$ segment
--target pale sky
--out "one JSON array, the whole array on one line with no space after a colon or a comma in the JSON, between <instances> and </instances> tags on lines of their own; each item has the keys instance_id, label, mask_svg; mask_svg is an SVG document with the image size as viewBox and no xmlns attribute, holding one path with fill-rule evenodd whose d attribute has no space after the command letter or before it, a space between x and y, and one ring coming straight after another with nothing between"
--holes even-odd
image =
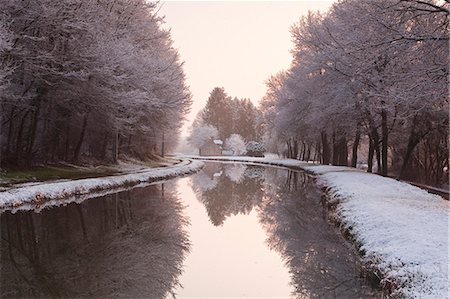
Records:
<instances>
[{"instance_id":1,"label":"pale sky","mask_svg":"<svg viewBox=\"0 0 450 299\"><path fill-rule=\"evenodd\" d=\"M241 98L250 98L256 106L265 93L266 88L264 82L269 76L289 67L291 59L290 50L292 46L289 30L290 26L298 21L300 17L307 14L308 10L317 11L326 11L334 1L294 1L290 2L276 1L162 1L159 14L165 16L166 27L171 28L172 37L175 46L179 51L181 58L185 63L184 68L187 78L187 82L193 95L193 107L184 126L182 135L187 135L187 130L195 116L204 106L213 87L224 87L229 96Z\"/></svg>"}]
</instances>

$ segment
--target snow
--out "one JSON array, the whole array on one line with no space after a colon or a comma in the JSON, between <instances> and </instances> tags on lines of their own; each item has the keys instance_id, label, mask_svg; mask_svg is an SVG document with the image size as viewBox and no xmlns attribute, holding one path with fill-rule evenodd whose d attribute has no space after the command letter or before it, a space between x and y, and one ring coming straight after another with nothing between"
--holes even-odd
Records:
<instances>
[{"instance_id":1,"label":"snow","mask_svg":"<svg viewBox=\"0 0 450 299\"><path fill-rule=\"evenodd\" d=\"M304 169L314 173L317 174L325 174L329 172L339 172L343 171L348 172L363 172L363 170L357 168L353 168L344 166L340 166L322 165L318 165L316 166L304 166Z\"/></svg>"},{"instance_id":2,"label":"snow","mask_svg":"<svg viewBox=\"0 0 450 299\"><path fill-rule=\"evenodd\" d=\"M449 269L450 265L448 257L449 244L448 227L450 212L449 202L436 195L430 194L424 190L402 182L372 174L350 171L346 173L341 170L336 172L330 171L320 176L321 183L328 188L332 199L338 203L337 213L343 224L348 229L364 251L364 260L383 275L383 284L392 281L398 285L395 292L408 298L444 298L449 296ZM315 167L309 167L313 172Z\"/></svg>"},{"instance_id":3,"label":"snow","mask_svg":"<svg viewBox=\"0 0 450 299\"><path fill-rule=\"evenodd\" d=\"M223 145L223 144L222 140L216 139L212 141L215 143L213 144L219 145Z\"/></svg>"},{"instance_id":4,"label":"snow","mask_svg":"<svg viewBox=\"0 0 450 299\"><path fill-rule=\"evenodd\" d=\"M450 203L439 196L431 194L424 190L407 183L365 172L350 167L318 165L291 159L281 159L274 156L262 158L246 157L207 157L213 160L238 161L289 167L296 169L300 168L318 176L318 184L326 188L330 203L336 204L336 213L344 230L348 230L360 248L363 260L370 269L381 275L383 285L392 290L394 295L409 298L450 298L449 222L450 216Z\"/></svg>"},{"instance_id":5,"label":"snow","mask_svg":"<svg viewBox=\"0 0 450 299\"><path fill-rule=\"evenodd\" d=\"M172 166L142 169L134 173L99 178L95 178L65 181L47 182L30 185L24 185L6 190L0 193L0 208L17 207L26 204L40 205L50 200L59 200L64 201L68 198L84 197L89 194L112 189L117 189L165 179L180 175L193 173L201 169L204 164L199 161L191 161L186 159Z\"/></svg>"},{"instance_id":6,"label":"snow","mask_svg":"<svg viewBox=\"0 0 450 299\"><path fill-rule=\"evenodd\" d=\"M306 166L310 164L307 162L291 159L287 159L277 158L279 157L272 154L263 158L261 157L237 156L209 156L183 155L178 155L178 157L183 158L187 158L203 160L212 160L234 162L243 162L261 164L265 164L284 167L302 168L302 166Z\"/></svg>"}]
</instances>

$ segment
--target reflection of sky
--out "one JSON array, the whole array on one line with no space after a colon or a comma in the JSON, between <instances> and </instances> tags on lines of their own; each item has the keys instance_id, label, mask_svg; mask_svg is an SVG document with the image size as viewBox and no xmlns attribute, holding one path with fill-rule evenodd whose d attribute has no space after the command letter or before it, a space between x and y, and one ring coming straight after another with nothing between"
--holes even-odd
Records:
<instances>
[{"instance_id":1,"label":"reflection of sky","mask_svg":"<svg viewBox=\"0 0 450 299\"><path fill-rule=\"evenodd\" d=\"M188 229L192 246L190 254L187 258L185 265L185 272L180 279L184 289L176 290L177 298L246 297L289 298L291 291L289 284L290 280L288 269L284 266L280 256L275 251L270 251L265 243L266 234L260 224L255 210L247 215L230 216L222 226L216 227L212 225L206 212L204 205L198 200L189 183L190 178L183 178L178 183L178 191L187 206L185 213L190 216L190 225Z\"/></svg>"},{"instance_id":2,"label":"reflection of sky","mask_svg":"<svg viewBox=\"0 0 450 299\"><path fill-rule=\"evenodd\" d=\"M293 294L301 298L335 298L380 298L378 291L373 291L361 277L359 259L355 252L350 250L334 226L329 223L321 202L320 192L305 173L289 172L284 169L247 165L206 163L202 177L210 180L214 173L223 172L215 188L202 193L195 184L201 185L202 181L194 176L179 181L178 191L187 205L186 213L190 215L192 225L189 229L192 245L192 253L187 257L185 273L180 279L185 289L179 290L180 298L288 298ZM195 180L192 185L196 191L195 195L188 183Z\"/></svg>"}]
</instances>

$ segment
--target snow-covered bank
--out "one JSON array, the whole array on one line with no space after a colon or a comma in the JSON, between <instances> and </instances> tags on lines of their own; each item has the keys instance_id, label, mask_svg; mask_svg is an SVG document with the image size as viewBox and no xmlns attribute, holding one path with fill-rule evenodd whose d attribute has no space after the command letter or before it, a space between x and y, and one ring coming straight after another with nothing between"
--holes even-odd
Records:
<instances>
[{"instance_id":1,"label":"snow-covered bank","mask_svg":"<svg viewBox=\"0 0 450 299\"><path fill-rule=\"evenodd\" d=\"M63 200L70 197L81 197L93 192L98 192L110 189L118 189L155 181L162 180L199 171L205 165L200 161L185 160L172 166L155 168L141 169L135 173L126 174L99 178L95 178L54 182L46 182L30 185L25 185L0 192L0 208L17 207L26 204L35 204L39 205L50 200Z\"/></svg>"},{"instance_id":2,"label":"snow-covered bank","mask_svg":"<svg viewBox=\"0 0 450 299\"><path fill-rule=\"evenodd\" d=\"M285 159L279 158L275 155L263 157L234 156L206 156L184 155L179 155L176 157L182 158L186 158L202 160L222 161L239 162L249 162L253 163L271 165L285 167L295 168L299 169L303 169L304 166L315 165L307 162L291 159Z\"/></svg>"},{"instance_id":3,"label":"snow-covered bank","mask_svg":"<svg viewBox=\"0 0 450 299\"><path fill-rule=\"evenodd\" d=\"M345 229L349 231L360 247L363 254L363 259L370 268L381 274L383 285L394 293L410 298L449 298L449 227L450 207L449 202L420 188L389 178L362 172L324 170L320 169L320 183L327 188L330 200L337 204L336 212ZM314 172L314 166L308 169Z\"/></svg>"},{"instance_id":4,"label":"snow-covered bank","mask_svg":"<svg viewBox=\"0 0 450 299\"><path fill-rule=\"evenodd\" d=\"M342 229L350 233L362 253L363 262L376 273L381 275L381 284L395 295L408 298L450 298L449 251L450 244L449 237L450 204L439 196L431 194L422 189L403 182L347 167L316 165L290 159L239 157L208 157L205 159L259 163L301 169L317 175L319 184L325 188L329 196L329 201L336 206L336 215L342 225ZM202 160L206 157L196 157Z\"/></svg>"}]
</instances>

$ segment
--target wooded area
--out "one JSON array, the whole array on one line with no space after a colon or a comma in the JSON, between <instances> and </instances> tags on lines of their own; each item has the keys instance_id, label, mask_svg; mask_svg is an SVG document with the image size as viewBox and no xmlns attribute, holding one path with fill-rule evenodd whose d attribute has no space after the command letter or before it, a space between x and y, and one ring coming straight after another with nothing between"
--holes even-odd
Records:
<instances>
[{"instance_id":1,"label":"wooded area","mask_svg":"<svg viewBox=\"0 0 450 299\"><path fill-rule=\"evenodd\" d=\"M294 45L292 67L267 79L267 93L260 106L263 112L267 146L273 151L278 151L291 158L320 161L325 164L357 166L358 161L367 161L368 172L374 171L373 160L378 173L437 185L448 183L448 105L449 1L345 0L334 4L328 13L310 13L290 28ZM366 146L367 157L358 157L358 150Z\"/></svg>"},{"instance_id":2,"label":"wooded area","mask_svg":"<svg viewBox=\"0 0 450 299\"><path fill-rule=\"evenodd\" d=\"M26 167L36 163L46 163L62 161L76 162L82 158L103 162L117 160L118 152L140 158L153 154L160 154L175 144L182 120L190 108L191 96L187 86L178 53L173 47L169 31L161 28L163 19L157 15L157 4L142 0L73 1L69 0L54 1L50 0L2 0L0 15L0 92L1 102L0 159L2 167Z\"/></svg>"}]
</instances>

